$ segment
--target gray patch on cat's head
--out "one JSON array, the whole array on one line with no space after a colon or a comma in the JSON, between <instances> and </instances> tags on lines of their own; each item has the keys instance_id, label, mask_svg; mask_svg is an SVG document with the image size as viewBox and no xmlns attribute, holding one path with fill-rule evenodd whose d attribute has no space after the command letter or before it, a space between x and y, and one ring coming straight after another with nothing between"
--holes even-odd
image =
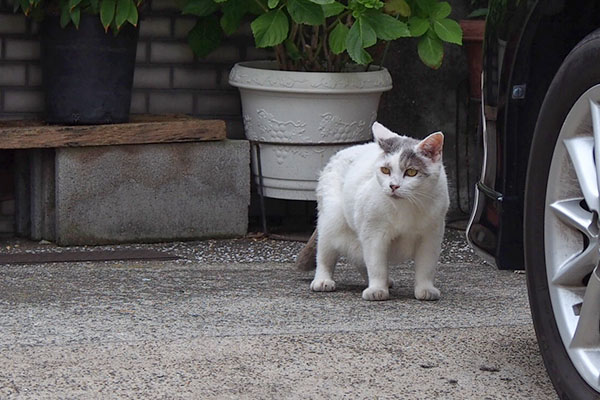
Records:
<instances>
[{"instance_id":1,"label":"gray patch on cat's head","mask_svg":"<svg viewBox=\"0 0 600 400\"><path fill-rule=\"evenodd\" d=\"M380 139L379 138L378 143L381 149L387 154L391 154L395 153L400 149L402 145L402 140L398 137L396 138Z\"/></svg>"},{"instance_id":2,"label":"gray patch on cat's head","mask_svg":"<svg viewBox=\"0 0 600 400\"><path fill-rule=\"evenodd\" d=\"M426 159L412 148L407 148L400 153L399 158L399 162L402 167L407 168L415 168L425 175L430 175L426 172L428 169L428 163Z\"/></svg>"},{"instance_id":3,"label":"gray patch on cat's head","mask_svg":"<svg viewBox=\"0 0 600 400\"><path fill-rule=\"evenodd\" d=\"M405 148L413 148L418 141L414 139L408 137L400 136L391 138L378 140L378 144L385 154L393 154L398 152Z\"/></svg>"}]
</instances>

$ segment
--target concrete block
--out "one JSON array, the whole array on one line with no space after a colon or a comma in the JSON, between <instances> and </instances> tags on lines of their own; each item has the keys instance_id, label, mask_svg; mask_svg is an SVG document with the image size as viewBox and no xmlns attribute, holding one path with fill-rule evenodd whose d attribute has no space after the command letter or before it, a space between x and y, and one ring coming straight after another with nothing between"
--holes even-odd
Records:
<instances>
[{"instance_id":1,"label":"concrete block","mask_svg":"<svg viewBox=\"0 0 600 400\"><path fill-rule=\"evenodd\" d=\"M0 34L18 34L25 33L27 28L25 16L21 15L0 14Z\"/></svg>"},{"instance_id":2,"label":"concrete block","mask_svg":"<svg viewBox=\"0 0 600 400\"><path fill-rule=\"evenodd\" d=\"M42 112L44 109L44 97L41 91L11 90L6 90L4 93L4 111L9 112Z\"/></svg>"},{"instance_id":3,"label":"concrete block","mask_svg":"<svg viewBox=\"0 0 600 400\"><path fill-rule=\"evenodd\" d=\"M237 92L230 92L232 93L219 94L213 93L215 94L198 95L197 98L195 113L199 115L222 116L241 115L241 104L239 96Z\"/></svg>"},{"instance_id":4,"label":"concrete block","mask_svg":"<svg viewBox=\"0 0 600 400\"><path fill-rule=\"evenodd\" d=\"M169 88L170 84L170 67L160 67L156 68L150 67L138 67L135 68L133 86L135 88Z\"/></svg>"},{"instance_id":5,"label":"concrete block","mask_svg":"<svg viewBox=\"0 0 600 400\"><path fill-rule=\"evenodd\" d=\"M38 40L7 39L5 41L5 60L38 60L40 56L40 45Z\"/></svg>"},{"instance_id":6,"label":"concrete block","mask_svg":"<svg viewBox=\"0 0 600 400\"><path fill-rule=\"evenodd\" d=\"M55 149L34 149L29 151L30 157L30 199L31 221L31 239L36 240L42 239L52 241L55 239Z\"/></svg>"},{"instance_id":7,"label":"concrete block","mask_svg":"<svg viewBox=\"0 0 600 400\"><path fill-rule=\"evenodd\" d=\"M32 65L30 64L26 67L28 68L28 72L27 85L31 87L38 87L42 85L42 76L41 67L38 65Z\"/></svg>"},{"instance_id":8,"label":"concrete block","mask_svg":"<svg viewBox=\"0 0 600 400\"><path fill-rule=\"evenodd\" d=\"M140 37L144 38L153 37L169 37L171 34L171 22L170 18L160 17L147 17L142 20L140 24Z\"/></svg>"},{"instance_id":9,"label":"concrete block","mask_svg":"<svg viewBox=\"0 0 600 400\"><path fill-rule=\"evenodd\" d=\"M196 23L196 19L192 18L176 18L174 25L174 37L179 39L186 38L190 30L194 27Z\"/></svg>"},{"instance_id":10,"label":"concrete block","mask_svg":"<svg viewBox=\"0 0 600 400\"><path fill-rule=\"evenodd\" d=\"M149 44L146 42L140 40L138 43L136 53L136 62L140 63L149 61L148 58L148 50Z\"/></svg>"},{"instance_id":11,"label":"concrete block","mask_svg":"<svg viewBox=\"0 0 600 400\"><path fill-rule=\"evenodd\" d=\"M26 83L26 67L23 63L23 65L0 65L0 85L11 86L24 86ZM0 20L0 24L2 23Z\"/></svg>"},{"instance_id":12,"label":"concrete block","mask_svg":"<svg viewBox=\"0 0 600 400\"><path fill-rule=\"evenodd\" d=\"M249 145L247 141L221 141L215 142L181 143L58 149L56 159L56 218L57 242L62 245L157 241L245 235L247 229L250 192Z\"/></svg>"},{"instance_id":13,"label":"concrete block","mask_svg":"<svg viewBox=\"0 0 600 400\"><path fill-rule=\"evenodd\" d=\"M154 63L188 63L193 61L194 57L192 50L187 43L173 42L152 42L150 50L150 60Z\"/></svg>"},{"instance_id":14,"label":"concrete block","mask_svg":"<svg viewBox=\"0 0 600 400\"><path fill-rule=\"evenodd\" d=\"M31 230L31 203L30 188L30 164L29 152L26 150L20 150L15 152L15 198L16 202L15 207L15 232L20 236L26 237L30 236Z\"/></svg>"},{"instance_id":15,"label":"concrete block","mask_svg":"<svg viewBox=\"0 0 600 400\"><path fill-rule=\"evenodd\" d=\"M214 70L205 70L197 68L191 68L175 67L174 72L174 88L210 89L214 89L217 88L217 72Z\"/></svg>"},{"instance_id":16,"label":"concrete block","mask_svg":"<svg viewBox=\"0 0 600 400\"><path fill-rule=\"evenodd\" d=\"M193 95L188 93L151 93L149 101L149 111L154 114L169 113L178 113L191 114L193 111Z\"/></svg>"},{"instance_id":17,"label":"concrete block","mask_svg":"<svg viewBox=\"0 0 600 400\"><path fill-rule=\"evenodd\" d=\"M130 112L136 114L143 114L148 113L147 106L146 97L146 93L134 90L132 94L131 106L130 107Z\"/></svg>"},{"instance_id":18,"label":"concrete block","mask_svg":"<svg viewBox=\"0 0 600 400\"><path fill-rule=\"evenodd\" d=\"M240 52L238 47L233 45L221 45L220 47L211 53L206 57L201 60L204 61L211 62L232 63L236 62L240 60Z\"/></svg>"}]
</instances>

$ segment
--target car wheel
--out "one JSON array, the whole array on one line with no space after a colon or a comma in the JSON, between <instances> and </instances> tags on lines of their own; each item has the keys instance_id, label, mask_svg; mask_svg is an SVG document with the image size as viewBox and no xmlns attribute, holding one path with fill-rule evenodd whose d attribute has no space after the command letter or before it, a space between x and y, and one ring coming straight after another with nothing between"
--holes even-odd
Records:
<instances>
[{"instance_id":1,"label":"car wheel","mask_svg":"<svg viewBox=\"0 0 600 400\"><path fill-rule=\"evenodd\" d=\"M600 30L588 36L571 51L557 72L544 99L535 128L527 174L524 233L527 282L532 315L538 341L547 371L560 397L571 399L600 398L600 281L599 224L600 204L599 198L600 166L600 67Z\"/></svg>"}]
</instances>

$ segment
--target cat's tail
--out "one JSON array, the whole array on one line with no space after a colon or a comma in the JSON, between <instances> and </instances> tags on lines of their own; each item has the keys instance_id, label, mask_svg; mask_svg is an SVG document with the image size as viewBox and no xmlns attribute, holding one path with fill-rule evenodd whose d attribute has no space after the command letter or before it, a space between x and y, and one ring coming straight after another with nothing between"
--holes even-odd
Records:
<instances>
[{"instance_id":1,"label":"cat's tail","mask_svg":"<svg viewBox=\"0 0 600 400\"><path fill-rule=\"evenodd\" d=\"M301 250L296 259L295 264L296 269L303 271L310 271L316 269L316 250L317 230L315 229L310 238L302 250Z\"/></svg>"}]
</instances>

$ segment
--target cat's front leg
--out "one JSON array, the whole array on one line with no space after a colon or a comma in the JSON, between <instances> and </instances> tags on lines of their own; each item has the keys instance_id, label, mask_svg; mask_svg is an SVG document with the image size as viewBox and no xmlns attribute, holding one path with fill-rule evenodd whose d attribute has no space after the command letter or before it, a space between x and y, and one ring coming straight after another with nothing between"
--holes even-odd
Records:
<instances>
[{"instance_id":1,"label":"cat's front leg","mask_svg":"<svg viewBox=\"0 0 600 400\"><path fill-rule=\"evenodd\" d=\"M317 261L317 265L314 278L310 286L310 290L318 292L326 292L335 291L336 287L333 279L333 275L338 256L338 252L330 243L327 237L320 233L324 230L318 230L317 249L317 253L316 257Z\"/></svg>"},{"instance_id":2,"label":"cat's front leg","mask_svg":"<svg viewBox=\"0 0 600 400\"><path fill-rule=\"evenodd\" d=\"M435 274L437 270L437 265L441 249L441 242L443 237L443 233L433 234L424 237L417 245L415 256L415 278L414 295L416 299L423 300L438 300L440 297L440 291L434 285Z\"/></svg>"},{"instance_id":3,"label":"cat's front leg","mask_svg":"<svg viewBox=\"0 0 600 400\"><path fill-rule=\"evenodd\" d=\"M387 258L389 243L382 238L373 238L366 241L362 241L363 245L363 256L367 268L368 278L368 287L362 293L362 299L372 301L380 301L389 299L389 288L390 286L388 260Z\"/></svg>"}]
</instances>

